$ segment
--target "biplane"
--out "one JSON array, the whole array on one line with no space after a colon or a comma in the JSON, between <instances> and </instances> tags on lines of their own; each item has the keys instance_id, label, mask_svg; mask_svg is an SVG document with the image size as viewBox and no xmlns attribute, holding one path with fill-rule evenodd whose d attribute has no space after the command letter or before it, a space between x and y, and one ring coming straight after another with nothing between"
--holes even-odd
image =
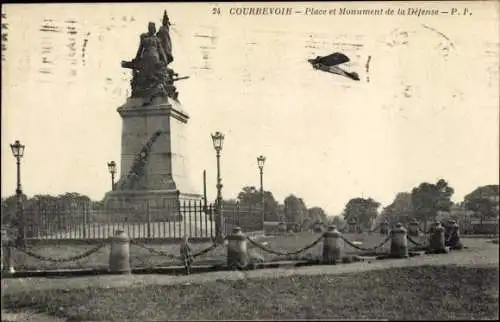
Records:
<instances>
[{"instance_id":1,"label":"biplane","mask_svg":"<svg viewBox=\"0 0 500 322\"><path fill-rule=\"evenodd\" d=\"M359 81L360 79L358 73L354 72L349 72L340 68L338 65L340 65L350 61L350 59L344 54L336 52L327 56L318 56L313 59L308 59L308 62L312 65L314 69L316 69L347 77L354 80Z\"/></svg>"}]
</instances>

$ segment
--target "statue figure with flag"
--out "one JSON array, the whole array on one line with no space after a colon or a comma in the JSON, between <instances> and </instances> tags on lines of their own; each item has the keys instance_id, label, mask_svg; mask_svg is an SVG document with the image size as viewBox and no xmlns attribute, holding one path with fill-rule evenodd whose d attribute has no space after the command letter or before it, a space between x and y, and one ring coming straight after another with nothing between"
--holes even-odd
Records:
<instances>
[{"instance_id":1,"label":"statue figure with flag","mask_svg":"<svg viewBox=\"0 0 500 322\"><path fill-rule=\"evenodd\" d=\"M155 23L149 21L147 33L141 34L139 47L136 54L135 58L130 61L122 61L121 67L133 70L133 77L131 82L132 92L132 97L144 99L145 105L150 104L155 97L169 97L177 101L178 99L178 93L173 83L181 79L185 79L189 77L179 77L168 65L174 60L172 50L172 43L169 32L170 24L169 18L165 9L161 28L157 33Z\"/></svg>"}]
</instances>

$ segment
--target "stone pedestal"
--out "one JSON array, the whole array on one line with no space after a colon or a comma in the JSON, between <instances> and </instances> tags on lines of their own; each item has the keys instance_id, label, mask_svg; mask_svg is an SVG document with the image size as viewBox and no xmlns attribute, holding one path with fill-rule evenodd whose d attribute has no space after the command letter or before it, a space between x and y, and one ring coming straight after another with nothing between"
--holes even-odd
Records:
<instances>
[{"instance_id":1,"label":"stone pedestal","mask_svg":"<svg viewBox=\"0 0 500 322\"><path fill-rule=\"evenodd\" d=\"M203 198L194 187L187 166L187 124L189 116L182 108L179 103L169 99L155 99L150 105L145 105L143 100L139 98L129 98L127 102L117 110L123 121L121 147L120 179L116 184L115 190L107 193L105 197L106 208L143 208L146 201L155 208L164 208L180 199L199 200ZM149 142L149 147L141 166L137 166L136 160Z\"/></svg>"}]
</instances>

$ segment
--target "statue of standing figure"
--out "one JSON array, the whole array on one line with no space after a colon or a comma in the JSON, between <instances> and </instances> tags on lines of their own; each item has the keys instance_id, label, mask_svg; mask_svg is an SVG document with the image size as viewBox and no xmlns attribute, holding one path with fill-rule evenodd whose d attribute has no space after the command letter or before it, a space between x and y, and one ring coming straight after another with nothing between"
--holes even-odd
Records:
<instances>
[{"instance_id":1,"label":"statue of standing figure","mask_svg":"<svg viewBox=\"0 0 500 322\"><path fill-rule=\"evenodd\" d=\"M132 97L139 97L145 99L145 105L150 104L155 97L169 97L177 100L178 94L173 84L178 75L167 66L173 61L172 46L169 30L170 22L165 9L161 28L157 34L155 24L149 21L147 33L141 34L139 47L135 57L131 62L122 61L122 67L133 69L133 78L131 82L132 92Z\"/></svg>"}]
</instances>

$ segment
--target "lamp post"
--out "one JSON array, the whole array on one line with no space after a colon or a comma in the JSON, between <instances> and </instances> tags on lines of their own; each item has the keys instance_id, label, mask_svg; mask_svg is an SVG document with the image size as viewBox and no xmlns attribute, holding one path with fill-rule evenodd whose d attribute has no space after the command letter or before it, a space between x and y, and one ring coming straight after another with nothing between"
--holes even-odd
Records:
<instances>
[{"instance_id":1,"label":"lamp post","mask_svg":"<svg viewBox=\"0 0 500 322\"><path fill-rule=\"evenodd\" d=\"M115 181L116 165L115 161L111 161L107 163L108 169L111 175L111 190L114 191L115 185Z\"/></svg>"},{"instance_id":2,"label":"lamp post","mask_svg":"<svg viewBox=\"0 0 500 322\"><path fill-rule=\"evenodd\" d=\"M261 206L262 226L262 230L264 230L265 215L265 211L264 207L265 205L264 198L263 179L263 169L266 158L262 155L260 155L257 159L258 166L260 174L260 186L261 202Z\"/></svg>"},{"instance_id":3,"label":"lamp post","mask_svg":"<svg viewBox=\"0 0 500 322\"><path fill-rule=\"evenodd\" d=\"M217 188L216 211L216 227L215 225L216 233L216 238L218 242L222 243L223 239L222 232L222 227L223 223L222 216L222 195L221 191L222 187L220 169L220 155L223 145L224 138L224 134L218 131L211 135L213 143L214 148L216 152L217 166L217 183L216 188Z\"/></svg>"},{"instance_id":4,"label":"lamp post","mask_svg":"<svg viewBox=\"0 0 500 322\"><path fill-rule=\"evenodd\" d=\"M25 229L24 220L24 216L22 206L22 193L21 182L20 165L20 161L24 154L25 146L21 144L19 140L16 140L14 144L10 144L11 149L13 154L16 159L17 171L16 201L17 202L16 213L16 225L18 230L17 235L16 244L19 246L24 247L24 240L25 234L24 227Z\"/></svg>"}]
</instances>

